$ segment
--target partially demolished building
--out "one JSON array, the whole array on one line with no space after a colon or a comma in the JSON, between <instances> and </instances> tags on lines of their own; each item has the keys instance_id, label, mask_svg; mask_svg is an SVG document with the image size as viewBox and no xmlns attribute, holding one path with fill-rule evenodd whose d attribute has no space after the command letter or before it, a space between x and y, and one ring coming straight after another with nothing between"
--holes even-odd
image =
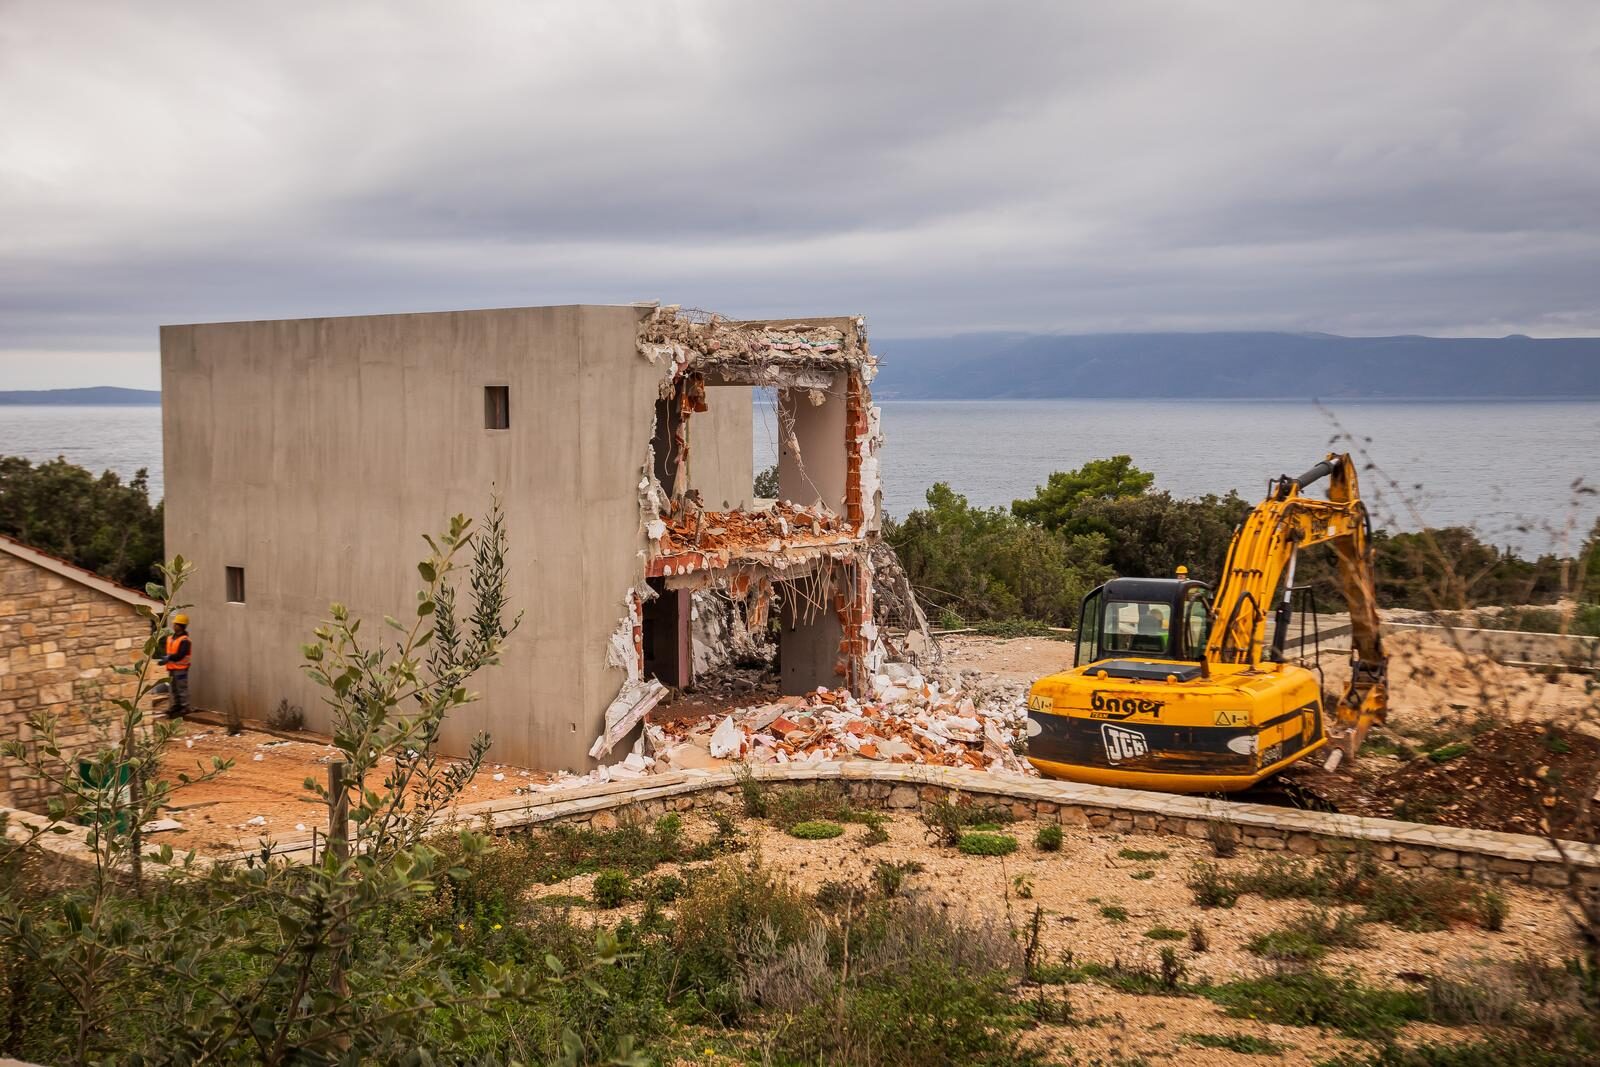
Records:
<instances>
[{"instance_id":1,"label":"partially demolished building","mask_svg":"<svg viewBox=\"0 0 1600 1067\"><path fill-rule=\"evenodd\" d=\"M422 537L458 511L476 516L498 494L511 532L512 606L526 613L501 665L477 679L485 697L446 726L441 745L460 752L480 728L494 736L493 759L535 768L581 770L623 754L619 746L668 692L691 685L697 662L722 653L697 647L697 633L713 628L724 646L775 640L777 683L783 693L870 686L884 656L872 613L874 553L880 524L879 421L869 393L875 364L859 317L743 322L653 305L549 307L164 327L162 331L167 547L199 564L188 592L197 650L191 685L197 705L259 718L282 700L303 705L312 728L329 727L316 691L298 671L299 647L336 599L374 620L406 611ZM757 397L770 407L778 448L778 499L753 499L752 429Z\"/></svg>"}]
</instances>

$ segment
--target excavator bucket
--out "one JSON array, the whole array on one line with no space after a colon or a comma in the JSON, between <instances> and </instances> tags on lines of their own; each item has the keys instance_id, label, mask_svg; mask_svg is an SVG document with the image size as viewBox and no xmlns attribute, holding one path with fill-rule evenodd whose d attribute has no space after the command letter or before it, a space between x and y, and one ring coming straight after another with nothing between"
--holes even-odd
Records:
<instances>
[{"instance_id":1,"label":"excavator bucket","mask_svg":"<svg viewBox=\"0 0 1600 1067\"><path fill-rule=\"evenodd\" d=\"M1329 737L1330 752L1324 765L1328 771L1334 770L1346 759L1353 760L1372 727L1386 721L1388 707L1387 696L1387 661L1366 662L1353 658L1351 683L1337 705L1334 722Z\"/></svg>"}]
</instances>

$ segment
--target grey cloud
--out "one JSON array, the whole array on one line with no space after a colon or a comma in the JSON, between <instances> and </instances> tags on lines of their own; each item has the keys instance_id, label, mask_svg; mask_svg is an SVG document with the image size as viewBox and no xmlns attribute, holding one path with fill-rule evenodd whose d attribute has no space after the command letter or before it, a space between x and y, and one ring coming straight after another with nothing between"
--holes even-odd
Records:
<instances>
[{"instance_id":1,"label":"grey cloud","mask_svg":"<svg viewBox=\"0 0 1600 1067\"><path fill-rule=\"evenodd\" d=\"M990 329L1292 328L1358 332L1600 332L1600 202L1592 193L1600 162L1600 10L1581 0L1514 5L1279 2L930 4L760 4L687 1L679 5L604 4L173 6L8 5L0 27L0 273L0 351L150 351L159 322L663 296L741 314L864 311L878 336Z\"/></svg>"}]
</instances>

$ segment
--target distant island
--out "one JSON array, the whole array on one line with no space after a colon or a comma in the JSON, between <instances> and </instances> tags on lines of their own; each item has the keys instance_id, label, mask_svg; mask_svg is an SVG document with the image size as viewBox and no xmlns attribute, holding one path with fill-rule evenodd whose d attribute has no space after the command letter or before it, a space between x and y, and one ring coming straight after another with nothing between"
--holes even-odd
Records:
<instances>
[{"instance_id":1,"label":"distant island","mask_svg":"<svg viewBox=\"0 0 1600 1067\"><path fill-rule=\"evenodd\" d=\"M1519 334L1500 338L1350 337L1319 333L1228 332L1065 335L990 333L914 339L873 339L881 365L872 391L878 399L1144 398L1153 399L1600 399L1600 338L1535 339Z\"/></svg>"},{"instance_id":2,"label":"distant island","mask_svg":"<svg viewBox=\"0 0 1600 1067\"><path fill-rule=\"evenodd\" d=\"M161 401L160 391L103 386L78 388L0 391L0 405L159 405Z\"/></svg>"},{"instance_id":3,"label":"distant island","mask_svg":"<svg viewBox=\"0 0 1600 1067\"><path fill-rule=\"evenodd\" d=\"M1533 338L1521 335L1492 338L1440 338L1420 336L1352 337L1321 333L1260 332L1063 334L988 332L925 338L877 338L871 344L881 363L872 390L877 399L1412 399L1600 399L1600 338ZM0 405L159 405L160 391L101 386L65 389L0 391Z\"/></svg>"}]
</instances>

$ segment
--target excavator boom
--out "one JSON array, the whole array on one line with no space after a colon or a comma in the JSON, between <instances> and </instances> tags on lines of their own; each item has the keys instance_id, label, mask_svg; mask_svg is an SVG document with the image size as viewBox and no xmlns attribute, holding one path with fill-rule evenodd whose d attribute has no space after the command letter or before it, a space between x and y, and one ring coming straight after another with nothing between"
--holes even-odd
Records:
<instances>
[{"instance_id":1,"label":"excavator boom","mask_svg":"<svg viewBox=\"0 0 1600 1067\"><path fill-rule=\"evenodd\" d=\"M1384 721L1387 711L1386 660L1381 643L1369 515L1360 497L1357 474L1349 454L1333 454L1297 478L1282 477L1274 482L1267 498L1250 513L1233 540L1213 608L1214 620L1206 652L1208 662L1259 665L1265 660L1283 661L1282 647L1266 647L1266 625L1274 591L1282 590L1281 610L1286 611L1292 587L1295 558L1299 549L1329 542L1336 556L1342 591L1350 613L1352 634L1351 681L1334 710L1329 767L1354 754L1372 726ZM1325 477L1331 478L1327 500L1302 495L1304 489ZM1287 626L1277 627L1280 641Z\"/></svg>"}]
</instances>

